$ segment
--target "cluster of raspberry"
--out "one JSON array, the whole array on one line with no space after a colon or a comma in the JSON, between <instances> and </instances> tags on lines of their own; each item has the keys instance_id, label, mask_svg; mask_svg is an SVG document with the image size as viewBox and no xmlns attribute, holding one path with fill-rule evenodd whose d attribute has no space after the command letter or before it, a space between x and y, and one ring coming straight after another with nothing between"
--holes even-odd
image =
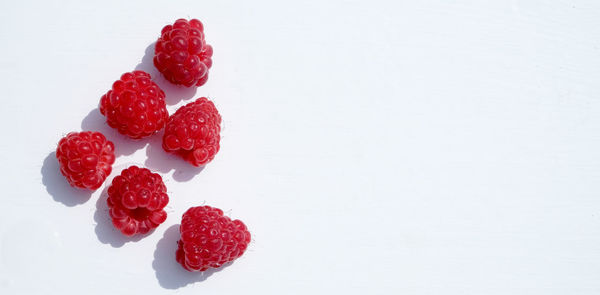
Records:
<instances>
[{"instance_id":1,"label":"cluster of raspberry","mask_svg":"<svg viewBox=\"0 0 600 295\"><path fill-rule=\"evenodd\" d=\"M133 71L122 75L100 99L99 108L108 125L127 137L138 139L152 135L164 128L163 149L179 156L192 165L203 166L212 161L219 150L221 117L213 102L203 97L183 106L170 116L166 108L165 94L146 71ZM203 271L209 268L217 268L242 256L252 237L243 222L224 216L222 210L208 206L190 207L183 215L180 230L181 236L175 258L187 271ZM166 220L167 214L164 209L169 201L166 187L160 175L145 168L132 166L123 170L120 175L116 176L109 187L107 200L113 225L123 234L129 236L148 233ZM203 25L198 19L180 19L164 27L156 44L153 62L158 71L171 83L185 87L197 87L206 83L212 63L213 48L205 41ZM98 190L112 171L112 165L115 161L114 144L101 133L94 131L71 132L59 141L56 154L62 172L71 186L84 189Z\"/></svg>"}]
</instances>

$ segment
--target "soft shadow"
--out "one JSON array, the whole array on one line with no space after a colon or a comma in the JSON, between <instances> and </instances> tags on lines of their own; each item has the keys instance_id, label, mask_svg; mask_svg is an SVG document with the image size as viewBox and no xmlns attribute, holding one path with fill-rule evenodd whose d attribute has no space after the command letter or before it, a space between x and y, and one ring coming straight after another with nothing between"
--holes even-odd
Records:
<instances>
[{"instance_id":1,"label":"soft shadow","mask_svg":"<svg viewBox=\"0 0 600 295\"><path fill-rule=\"evenodd\" d=\"M94 108L82 121L81 128L85 131L98 131L105 135L107 139L113 142L115 146L115 156L118 157L124 155L129 155L142 148L147 144L147 138L139 139L132 139L124 135L118 133L118 131L111 127L106 123L106 119L100 112L98 108Z\"/></svg>"},{"instance_id":2,"label":"soft shadow","mask_svg":"<svg viewBox=\"0 0 600 295\"><path fill-rule=\"evenodd\" d=\"M154 51L156 42L152 42L145 50L145 53L140 63L134 69L144 71L151 75L153 81L164 91L166 96L165 100L167 105L173 105L183 100L191 99L196 93L197 87L187 87L173 84L165 79L156 68L153 63Z\"/></svg>"},{"instance_id":3,"label":"soft shadow","mask_svg":"<svg viewBox=\"0 0 600 295\"><path fill-rule=\"evenodd\" d=\"M108 185L107 185L100 195L96 204L96 211L94 215L94 220L96 224L95 228L95 232L99 241L105 244L109 244L113 247L118 248L129 242L136 242L153 233L154 229L143 235L137 234L131 237L126 236L113 226L107 202L108 193L107 195Z\"/></svg>"},{"instance_id":4,"label":"soft shadow","mask_svg":"<svg viewBox=\"0 0 600 295\"><path fill-rule=\"evenodd\" d=\"M70 207L82 204L89 200L93 192L94 191L83 189L75 188L70 185L65 177L61 173L59 164L55 152L51 152L44 160L41 170L42 178L42 182L48 193L52 196L54 200Z\"/></svg>"},{"instance_id":5,"label":"soft shadow","mask_svg":"<svg viewBox=\"0 0 600 295\"><path fill-rule=\"evenodd\" d=\"M180 157L166 152L162 147L162 137L164 132L162 131L157 135L150 139L150 142L146 150L147 158L145 162L145 166L154 171L158 171L164 174L174 170L172 177L176 182L185 182L190 180L204 169L205 166L200 167L196 167L185 161Z\"/></svg>"},{"instance_id":6,"label":"soft shadow","mask_svg":"<svg viewBox=\"0 0 600 295\"><path fill-rule=\"evenodd\" d=\"M152 266L155 272L159 285L166 289L177 289L196 282L202 282L215 273L220 271L233 263L231 261L216 269L210 269L203 272L190 272L186 270L176 261L175 256L177 248L177 242L180 238L179 229L179 225L174 225L165 230L163 237L159 241L156 249L154 253L154 259Z\"/></svg>"}]
</instances>

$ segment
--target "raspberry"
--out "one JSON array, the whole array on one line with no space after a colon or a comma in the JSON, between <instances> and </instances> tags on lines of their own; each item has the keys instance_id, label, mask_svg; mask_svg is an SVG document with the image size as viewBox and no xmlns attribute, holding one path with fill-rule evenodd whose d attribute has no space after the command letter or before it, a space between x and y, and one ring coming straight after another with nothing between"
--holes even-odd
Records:
<instances>
[{"instance_id":1,"label":"raspberry","mask_svg":"<svg viewBox=\"0 0 600 295\"><path fill-rule=\"evenodd\" d=\"M166 187L163 182L161 176L145 168L140 168L135 165L123 170L120 175L114 178L111 185L108 189L108 197L107 202L110 209L110 214L114 226L121 231L124 235L131 236L137 233L145 234L159 225L166 220L167 214L163 209L168 203L169 199L166 193Z\"/></svg>"},{"instance_id":2,"label":"raspberry","mask_svg":"<svg viewBox=\"0 0 600 295\"><path fill-rule=\"evenodd\" d=\"M84 132L71 132L60 140L56 152L56 156L59 162L61 172L67 179L71 186L95 190L99 188L111 172L113 164L115 160L114 149L114 144L106 139L104 135L98 132L86 131Z\"/></svg>"},{"instance_id":3,"label":"raspberry","mask_svg":"<svg viewBox=\"0 0 600 295\"><path fill-rule=\"evenodd\" d=\"M174 114L170 116L166 125L163 140L163 148L165 151L177 154L190 163L195 166L201 166L210 162L219 150L221 117L213 103L203 96L195 101L179 108Z\"/></svg>"},{"instance_id":4,"label":"raspberry","mask_svg":"<svg viewBox=\"0 0 600 295\"><path fill-rule=\"evenodd\" d=\"M187 20L183 19L179 19L172 25L168 25L163 28L161 32L161 37L157 40L155 48L155 55L153 59L154 64L167 80L175 84L182 85L187 87L204 85L208 78L208 72L212 64L212 58L213 50L211 46L206 43L202 23L196 19Z\"/></svg>"},{"instance_id":5,"label":"raspberry","mask_svg":"<svg viewBox=\"0 0 600 295\"><path fill-rule=\"evenodd\" d=\"M211 267L217 268L226 263L234 260L241 256L245 251L251 239L251 235L242 221L238 220L232 220L228 217L223 215L223 211L219 209L208 206L200 206L188 209L183 215L182 222L180 226L181 238L178 242L178 248L176 254L176 259L187 271L204 271Z\"/></svg>"},{"instance_id":6,"label":"raspberry","mask_svg":"<svg viewBox=\"0 0 600 295\"><path fill-rule=\"evenodd\" d=\"M141 71L134 71L132 72L123 74L120 79L113 83L112 88L100 100L99 108L101 113L106 116L108 125L117 129L120 133L128 136L132 138L137 139L151 135L163 128L168 117L165 100L165 95L158 85L151 81L151 77L148 73Z\"/></svg>"}]
</instances>

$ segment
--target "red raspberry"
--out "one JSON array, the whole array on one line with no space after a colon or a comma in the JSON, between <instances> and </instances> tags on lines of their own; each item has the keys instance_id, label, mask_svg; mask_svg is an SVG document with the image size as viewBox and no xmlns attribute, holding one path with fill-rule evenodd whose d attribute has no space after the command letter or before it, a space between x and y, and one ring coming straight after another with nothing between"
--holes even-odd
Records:
<instances>
[{"instance_id":1,"label":"red raspberry","mask_svg":"<svg viewBox=\"0 0 600 295\"><path fill-rule=\"evenodd\" d=\"M115 160L114 149L114 144L106 139L104 135L98 132L84 131L86 132L71 132L60 140L56 152L56 156L60 165L60 171L67 179L71 186L95 190L99 188L111 172L113 164Z\"/></svg>"},{"instance_id":2,"label":"red raspberry","mask_svg":"<svg viewBox=\"0 0 600 295\"><path fill-rule=\"evenodd\" d=\"M206 43L202 23L196 19L187 20L183 19L179 19L172 25L168 25L163 28L161 32L161 37L157 40L155 48L154 64L167 80L175 84L182 85L187 87L204 85L208 78L208 72L212 64L212 58L213 50L211 46Z\"/></svg>"},{"instance_id":3,"label":"red raspberry","mask_svg":"<svg viewBox=\"0 0 600 295\"><path fill-rule=\"evenodd\" d=\"M100 112L106 116L108 125L117 129L120 133L136 139L151 135L163 128L168 117L165 100L165 93L151 80L151 76L147 73L142 71L134 71L132 72L123 74L120 79L113 83L112 89L102 96L99 106Z\"/></svg>"},{"instance_id":4,"label":"red raspberry","mask_svg":"<svg viewBox=\"0 0 600 295\"><path fill-rule=\"evenodd\" d=\"M166 220L167 214L163 209L168 203L169 199L166 193L166 187L163 182L161 176L145 168L140 168L135 165L123 170L120 175L114 178L111 185L108 189L108 197L107 202L110 209L110 214L114 226L118 229L125 235L129 236L139 233L144 234L156 227Z\"/></svg>"},{"instance_id":5,"label":"red raspberry","mask_svg":"<svg viewBox=\"0 0 600 295\"><path fill-rule=\"evenodd\" d=\"M174 114L169 117L163 138L163 149L168 152L174 153L182 157L194 166L201 166L210 162L219 150L221 117L213 103L203 96L195 101L179 108Z\"/></svg>"},{"instance_id":6,"label":"red raspberry","mask_svg":"<svg viewBox=\"0 0 600 295\"><path fill-rule=\"evenodd\" d=\"M183 215L182 222L180 226L181 238L178 242L178 248L176 254L176 259L187 271L204 271L211 267L217 268L226 263L234 260L241 256L245 251L251 239L251 235L242 221L238 220L232 220L228 217L223 215L223 211L219 209L208 206L200 206L188 209Z\"/></svg>"}]
</instances>

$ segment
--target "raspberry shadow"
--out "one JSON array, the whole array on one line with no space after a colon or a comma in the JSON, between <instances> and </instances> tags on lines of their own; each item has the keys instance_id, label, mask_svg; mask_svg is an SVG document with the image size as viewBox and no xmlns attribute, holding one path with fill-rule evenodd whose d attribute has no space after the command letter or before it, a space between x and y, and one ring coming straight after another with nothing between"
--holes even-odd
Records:
<instances>
[{"instance_id":1,"label":"raspberry shadow","mask_svg":"<svg viewBox=\"0 0 600 295\"><path fill-rule=\"evenodd\" d=\"M155 67L153 61L156 42L153 42L145 49L145 53L140 63L135 68L135 70L140 70L148 73L151 75L152 79L165 93L165 101L167 105L175 105L181 101L189 99L195 96L197 87L187 87L180 85L176 85L166 80Z\"/></svg>"},{"instance_id":2,"label":"raspberry shadow","mask_svg":"<svg viewBox=\"0 0 600 295\"><path fill-rule=\"evenodd\" d=\"M179 224L170 227L165 231L163 237L158 241L154 256L152 266L155 271L156 277L160 286L166 289L177 289L193 283L205 281L207 278L229 266L234 262L230 262L225 264L219 268L215 269L209 269L203 272L190 272L186 270L176 261L175 256L177 248L177 242L180 237L179 228Z\"/></svg>"},{"instance_id":3,"label":"raspberry shadow","mask_svg":"<svg viewBox=\"0 0 600 295\"><path fill-rule=\"evenodd\" d=\"M105 135L107 139L113 142L115 146L115 155L117 158L124 155L131 155L136 151L143 148L148 144L148 138L156 135L140 139L133 139L121 134L116 129L112 128L106 123L106 119L100 112L98 108L95 108L82 120L81 127L83 131L98 131Z\"/></svg>"},{"instance_id":4,"label":"raspberry shadow","mask_svg":"<svg viewBox=\"0 0 600 295\"><path fill-rule=\"evenodd\" d=\"M180 157L166 152L162 147L162 138L165 130L161 130L159 134L152 137L146 151L147 158L144 165L153 171L157 171L164 174L174 170L172 177L176 182L184 182L188 181L201 172L202 172L205 166L196 167L187 162Z\"/></svg>"},{"instance_id":5,"label":"raspberry shadow","mask_svg":"<svg viewBox=\"0 0 600 295\"><path fill-rule=\"evenodd\" d=\"M72 187L61 173L59 164L56 156L56 152L51 152L44 160L41 170L42 178L42 183L46 188L47 192L52 196L54 200L63 204L69 207L71 207L82 204L88 201L94 191Z\"/></svg>"}]
</instances>

